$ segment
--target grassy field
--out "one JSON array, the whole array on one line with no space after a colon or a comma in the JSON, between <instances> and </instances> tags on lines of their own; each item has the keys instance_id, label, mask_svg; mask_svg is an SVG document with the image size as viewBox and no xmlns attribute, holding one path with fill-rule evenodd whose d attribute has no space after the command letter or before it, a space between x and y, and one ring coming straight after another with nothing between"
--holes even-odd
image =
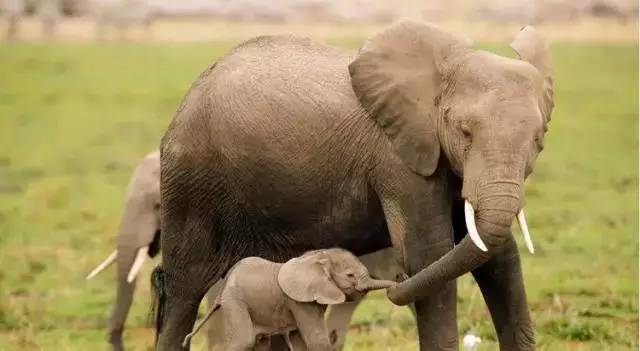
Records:
<instances>
[{"instance_id":1,"label":"grassy field","mask_svg":"<svg viewBox=\"0 0 640 351\"><path fill-rule=\"evenodd\" d=\"M113 249L125 187L132 169L143 155L155 147L189 84L207 64L224 53L232 44L31 44L0 44L0 350L106 350L104 326L115 293L113 268L89 283L84 276ZM546 146L527 185L527 212L537 251L534 256L521 251L529 298L540 350L637 350L638 332L638 133L637 46L629 45L554 44L552 49L557 73L556 105ZM347 350L416 350L415 327L407 310L387 303L382 293L368 298L357 311L348 340ZM495 338L490 319L473 281L467 275L459 280L459 333L471 330L483 338L482 350L496 350ZM135 350L150 350L154 333L146 324L150 288L145 280L139 287L126 334L126 344ZM486 45L490 49L507 53L506 45ZM203 350L203 338L196 339L196 349ZM146 266L143 275L147 277L152 265Z\"/></svg>"}]
</instances>

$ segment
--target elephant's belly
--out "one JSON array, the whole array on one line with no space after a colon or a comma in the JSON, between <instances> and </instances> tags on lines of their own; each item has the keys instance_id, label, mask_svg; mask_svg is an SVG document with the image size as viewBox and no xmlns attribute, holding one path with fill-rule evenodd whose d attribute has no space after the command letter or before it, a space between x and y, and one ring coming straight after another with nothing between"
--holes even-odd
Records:
<instances>
[{"instance_id":1,"label":"elephant's belly","mask_svg":"<svg viewBox=\"0 0 640 351\"><path fill-rule=\"evenodd\" d=\"M340 247L361 255L382 249L391 245L383 211L377 195L369 185L364 174L353 175L350 180L345 174L331 179L315 179L313 183L304 186L291 179L289 185L271 183L270 187L265 184L249 184L249 179L242 178L242 186L234 188L241 200L228 205L236 207L229 211L235 221L225 221L219 231L228 233L230 237L243 237L242 243L251 242L251 245L243 245L239 247L248 251L242 255L257 256L280 262L310 250L334 247ZM257 177L263 182L269 177Z\"/></svg>"},{"instance_id":2,"label":"elephant's belly","mask_svg":"<svg viewBox=\"0 0 640 351\"><path fill-rule=\"evenodd\" d=\"M391 245L383 212L377 198L359 199L345 197L335 202L330 202L315 208L307 208L311 214L306 217L290 217L286 211L279 215L283 222L293 220L299 221L293 227L284 226L280 228L291 247L302 248L302 252L310 250L336 247L340 247L351 251L357 255L361 255L379 250Z\"/></svg>"},{"instance_id":3,"label":"elephant's belly","mask_svg":"<svg viewBox=\"0 0 640 351\"><path fill-rule=\"evenodd\" d=\"M254 324L256 334L268 335L279 334L283 334L296 329L296 322L290 310L283 305L275 305L270 308L266 308L264 305L251 310L251 318Z\"/></svg>"}]
</instances>

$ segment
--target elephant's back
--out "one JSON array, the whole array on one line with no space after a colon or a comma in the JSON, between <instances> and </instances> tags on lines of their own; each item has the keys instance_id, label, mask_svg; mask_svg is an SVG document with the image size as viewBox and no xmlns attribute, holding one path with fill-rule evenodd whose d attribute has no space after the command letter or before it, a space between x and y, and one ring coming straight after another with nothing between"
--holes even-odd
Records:
<instances>
[{"instance_id":1,"label":"elephant's back","mask_svg":"<svg viewBox=\"0 0 640 351\"><path fill-rule=\"evenodd\" d=\"M348 52L316 42L308 38L285 35L277 36L261 36L242 43L217 62L206 79L206 83L213 91L216 97L227 99L243 98L247 93L251 98L255 106L265 102L279 102L286 103L285 109L294 109L297 104L290 98L297 98L302 106L306 102L317 102L322 99L328 103L342 104L347 99L355 96L351 88L348 65L353 58Z\"/></svg>"},{"instance_id":2,"label":"elephant's back","mask_svg":"<svg viewBox=\"0 0 640 351\"><path fill-rule=\"evenodd\" d=\"M262 129L269 128L267 132L279 134L280 130L285 134L291 126L299 131L300 125L292 125L288 123L302 123L309 128L326 128L348 110L359 106L351 87L348 67L351 57L338 49L315 42L309 39L291 36L269 36L255 38L239 46L217 64L208 79L212 89L213 103L228 102L236 103L232 113L225 111L210 117L217 119L223 119L240 127L250 128L258 124Z\"/></svg>"},{"instance_id":3,"label":"elephant's back","mask_svg":"<svg viewBox=\"0 0 640 351\"><path fill-rule=\"evenodd\" d=\"M258 240L259 233L299 233L299 243L283 236L283 247L298 245L298 250L327 246L331 241L326 233L341 232L366 233L379 231L379 222L370 220L372 216L380 216L381 210L368 183L367 173L374 157L380 153L379 146L389 144L380 128L363 111L352 89L348 68L351 58L348 53L307 39L288 36L259 37L240 45L205 71L196 81L185 98L163 140L163 194L194 199L196 203L211 203L215 211L203 207L202 211L212 218L225 218L219 229L231 228L230 222L257 234L251 240ZM321 234L304 238L309 232ZM188 187L194 187L190 193L183 190Z\"/></svg>"},{"instance_id":4,"label":"elephant's back","mask_svg":"<svg viewBox=\"0 0 640 351\"><path fill-rule=\"evenodd\" d=\"M255 143L258 139L266 142L260 148L276 149L280 146L286 148L303 142L308 144L314 136L318 136L345 116L346 112L359 108L359 104L351 87L348 66L351 56L341 50L315 42L307 38L291 36L265 36L252 39L238 46L200 75L185 98L174 119L187 126L208 130L210 140L223 147L231 142L236 149L245 142Z\"/></svg>"},{"instance_id":5,"label":"elephant's back","mask_svg":"<svg viewBox=\"0 0 640 351\"><path fill-rule=\"evenodd\" d=\"M219 165L223 163L237 170L233 177L245 180L251 185L278 183L278 179L286 177L291 185L305 187L311 178L332 177L336 174L320 174L324 171L334 172L339 168L345 168L366 158L366 153L374 150L363 145L371 141L361 135L376 135L374 121L366 117L351 87L348 65L352 58L349 53L305 38L290 36L265 36L250 40L238 46L204 72L193 85L175 116L165 139L177 141L180 147L200 153L205 150L218 156Z\"/></svg>"}]
</instances>

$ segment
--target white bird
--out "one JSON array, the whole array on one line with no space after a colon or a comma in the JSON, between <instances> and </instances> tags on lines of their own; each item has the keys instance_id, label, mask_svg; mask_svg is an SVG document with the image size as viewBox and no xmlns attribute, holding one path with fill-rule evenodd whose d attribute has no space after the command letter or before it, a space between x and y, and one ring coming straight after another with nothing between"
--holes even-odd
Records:
<instances>
[{"instance_id":1,"label":"white bird","mask_svg":"<svg viewBox=\"0 0 640 351\"><path fill-rule=\"evenodd\" d=\"M476 336L472 334L466 334L463 339L463 347L464 351L475 351L480 343L481 343L481 338Z\"/></svg>"}]
</instances>

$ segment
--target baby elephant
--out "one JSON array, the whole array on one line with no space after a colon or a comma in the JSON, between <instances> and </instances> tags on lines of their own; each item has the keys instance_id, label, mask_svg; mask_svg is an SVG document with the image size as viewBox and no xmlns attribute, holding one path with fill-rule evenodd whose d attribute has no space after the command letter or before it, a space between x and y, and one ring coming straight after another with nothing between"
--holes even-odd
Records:
<instances>
[{"instance_id":1,"label":"baby elephant","mask_svg":"<svg viewBox=\"0 0 640 351\"><path fill-rule=\"evenodd\" d=\"M259 346L264 347L263 342L273 335L284 335L288 340L290 349L331 350L331 345L324 321L324 313L327 306L358 299L371 290L388 288L397 283L393 281L373 279L364 265L350 251L335 248L308 252L283 264L256 257L243 258L231 269L226 278L225 284L216 302L194 329L184 340L184 345L188 344L190 339L217 309L222 308L224 317L226 350L252 350L256 345L256 341L261 341Z\"/></svg>"}]
</instances>

